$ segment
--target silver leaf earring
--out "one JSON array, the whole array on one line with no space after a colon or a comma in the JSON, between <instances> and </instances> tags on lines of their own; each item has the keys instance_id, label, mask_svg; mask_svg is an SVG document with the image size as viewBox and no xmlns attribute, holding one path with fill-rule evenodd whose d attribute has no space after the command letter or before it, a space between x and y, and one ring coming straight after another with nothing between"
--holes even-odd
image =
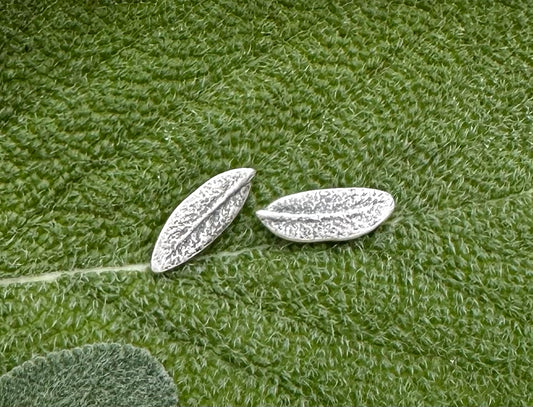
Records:
<instances>
[{"instance_id":1,"label":"silver leaf earring","mask_svg":"<svg viewBox=\"0 0 533 407\"><path fill-rule=\"evenodd\" d=\"M243 206L247 198L251 186L250 182L255 174L255 170L248 168L239 168L222 173L208 180L178 205L169 217L161 231L152 254L151 269L157 274L174 268L184 263L204 249L211 243L229 226Z\"/></svg>"},{"instance_id":2,"label":"silver leaf earring","mask_svg":"<svg viewBox=\"0 0 533 407\"><path fill-rule=\"evenodd\" d=\"M335 188L306 191L286 196L273 202L264 209L255 213L261 221L271 232L280 237L291 241L300 242L342 241L356 238L366 234L375 229L390 216L394 209L395 204L393 198L389 193L379 190L367 188Z\"/></svg>"}]
</instances>

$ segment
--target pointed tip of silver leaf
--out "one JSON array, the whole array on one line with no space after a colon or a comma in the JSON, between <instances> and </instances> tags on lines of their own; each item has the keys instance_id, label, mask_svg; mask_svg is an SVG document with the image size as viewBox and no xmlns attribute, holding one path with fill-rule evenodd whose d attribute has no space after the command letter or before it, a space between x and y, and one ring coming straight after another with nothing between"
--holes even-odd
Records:
<instances>
[{"instance_id":1,"label":"pointed tip of silver leaf","mask_svg":"<svg viewBox=\"0 0 533 407\"><path fill-rule=\"evenodd\" d=\"M152 259L150 267L153 273L161 273L165 271L167 271L166 270L163 265L159 264L154 258L154 256L152 256Z\"/></svg>"},{"instance_id":2,"label":"pointed tip of silver leaf","mask_svg":"<svg viewBox=\"0 0 533 407\"><path fill-rule=\"evenodd\" d=\"M262 220L263 219L267 218L270 213L271 215L271 212L265 209L259 209L261 210L257 210L255 213L258 218Z\"/></svg>"},{"instance_id":3,"label":"pointed tip of silver leaf","mask_svg":"<svg viewBox=\"0 0 533 407\"><path fill-rule=\"evenodd\" d=\"M255 176L256 172L256 170L252 168L238 168L233 170L229 170L228 173L233 172L240 173L243 179L243 182L246 183L250 181Z\"/></svg>"}]
</instances>

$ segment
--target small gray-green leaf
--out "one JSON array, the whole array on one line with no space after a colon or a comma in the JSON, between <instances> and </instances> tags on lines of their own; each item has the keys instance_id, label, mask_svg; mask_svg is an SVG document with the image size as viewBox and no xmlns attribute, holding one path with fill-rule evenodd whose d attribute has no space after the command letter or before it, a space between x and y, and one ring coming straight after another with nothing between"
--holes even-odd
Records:
<instances>
[{"instance_id":1,"label":"small gray-green leaf","mask_svg":"<svg viewBox=\"0 0 533 407\"><path fill-rule=\"evenodd\" d=\"M262 210L257 211L256 215L269 230L278 236L291 241L300 242L341 241L357 238L372 231L388 218L394 209L394 199L389 193L375 189L365 188L334 188L308 191L286 196L275 201Z\"/></svg>"},{"instance_id":2,"label":"small gray-green leaf","mask_svg":"<svg viewBox=\"0 0 533 407\"><path fill-rule=\"evenodd\" d=\"M112 343L99 343L50 353L29 360L0 377L0 407L63 406L75 407L101 406L176 406L178 402L175 385L161 364L147 350L131 346Z\"/></svg>"},{"instance_id":3,"label":"small gray-green leaf","mask_svg":"<svg viewBox=\"0 0 533 407\"><path fill-rule=\"evenodd\" d=\"M183 264L210 244L225 230L237 215L247 198L250 188L250 182L255 174L255 170L248 168L239 168L222 173L208 180L184 200L179 205L170 216L161 231L152 254L151 267L154 272L158 273L166 271Z\"/></svg>"}]
</instances>

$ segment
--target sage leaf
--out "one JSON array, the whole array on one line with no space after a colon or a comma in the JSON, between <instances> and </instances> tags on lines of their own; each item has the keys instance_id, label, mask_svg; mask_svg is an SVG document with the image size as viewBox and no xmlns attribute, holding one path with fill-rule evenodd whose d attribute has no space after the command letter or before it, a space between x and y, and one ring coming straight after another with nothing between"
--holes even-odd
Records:
<instances>
[{"instance_id":1,"label":"sage leaf","mask_svg":"<svg viewBox=\"0 0 533 407\"><path fill-rule=\"evenodd\" d=\"M273 202L264 209L256 212L257 216L266 227L277 236L291 241L300 242L342 241L356 238L372 231L388 218L393 211L395 205L393 197L388 193L380 190L365 188L334 188L307 191L285 196Z\"/></svg>"},{"instance_id":2,"label":"sage leaf","mask_svg":"<svg viewBox=\"0 0 533 407\"><path fill-rule=\"evenodd\" d=\"M75 348L60 350L33 357L0 377L0 406L25 407L53 406L84 407L94 406L103 407L128 406L149 407L170 407L178 405L177 390L173 380L165 370L163 365L145 349L126 344L110 343L94 343Z\"/></svg>"},{"instance_id":3,"label":"sage leaf","mask_svg":"<svg viewBox=\"0 0 533 407\"><path fill-rule=\"evenodd\" d=\"M161 231L153 251L151 262L152 271L159 273L172 269L184 263L212 243L229 225L237 215L246 200L251 186L250 182L255 174L255 170L248 168L239 168L222 173L207 181L180 203L170 216Z\"/></svg>"}]
</instances>

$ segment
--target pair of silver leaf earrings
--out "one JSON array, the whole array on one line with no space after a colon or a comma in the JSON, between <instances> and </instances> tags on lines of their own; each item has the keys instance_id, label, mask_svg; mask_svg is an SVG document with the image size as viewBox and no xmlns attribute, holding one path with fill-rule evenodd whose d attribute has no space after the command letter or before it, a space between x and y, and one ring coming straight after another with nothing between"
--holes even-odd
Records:
<instances>
[{"instance_id":1,"label":"pair of silver leaf earrings","mask_svg":"<svg viewBox=\"0 0 533 407\"><path fill-rule=\"evenodd\" d=\"M333 188L307 191L285 196L273 202L264 209L256 212L257 216L266 227L277 236L294 242L343 241L356 238L372 231L388 218L394 209L394 199L388 192L367 188ZM170 270L184 263L208 246L229 226L243 206L248 196L255 170L248 168L240 168L227 171L211 178L180 203L170 216L161 231L152 254L151 265L153 272L158 273Z\"/></svg>"}]
</instances>

